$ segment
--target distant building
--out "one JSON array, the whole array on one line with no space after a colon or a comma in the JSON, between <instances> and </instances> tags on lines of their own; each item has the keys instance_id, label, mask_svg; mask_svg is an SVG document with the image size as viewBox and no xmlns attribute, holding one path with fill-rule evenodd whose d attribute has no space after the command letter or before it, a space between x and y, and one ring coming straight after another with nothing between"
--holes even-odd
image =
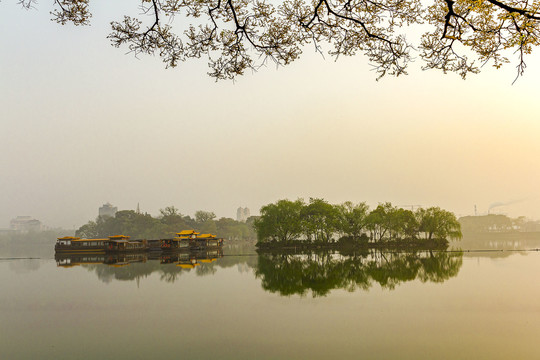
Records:
<instances>
[{"instance_id":1,"label":"distant building","mask_svg":"<svg viewBox=\"0 0 540 360\"><path fill-rule=\"evenodd\" d=\"M110 203L107 203L105 204L99 208L99 216L107 216L114 217L117 211L117 207L113 207Z\"/></svg>"},{"instance_id":2,"label":"distant building","mask_svg":"<svg viewBox=\"0 0 540 360\"><path fill-rule=\"evenodd\" d=\"M239 207L237 210L237 221L242 222L246 222L247 218L250 217L250 212L249 208L246 207L246 208Z\"/></svg>"},{"instance_id":3,"label":"distant building","mask_svg":"<svg viewBox=\"0 0 540 360\"><path fill-rule=\"evenodd\" d=\"M35 219L30 216L17 216L17 218L10 220L10 229L13 230L22 232L37 231L42 231L42 226L41 221Z\"/></svg>"}]
</instances>

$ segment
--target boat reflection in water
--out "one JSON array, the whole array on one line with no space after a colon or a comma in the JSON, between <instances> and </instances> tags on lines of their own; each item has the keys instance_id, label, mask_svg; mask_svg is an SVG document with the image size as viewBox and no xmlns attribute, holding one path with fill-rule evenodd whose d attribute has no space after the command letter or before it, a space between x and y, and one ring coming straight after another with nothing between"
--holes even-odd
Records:
<instances>
[{"instance_id":1,"label":"boat reflection in water","mask_svg":"<svg viewBox=\"0 0 540 360\"><path fill-rule=\"evenodd\" d=\"M71 254L67 253L55 253L55 259L58 266L67 268L81 265L96 264L104 264L118 267L127 265L138 262L146 262L149 256L145 253L127 253L115 254L93 253Z\"/></svg>"},{"instance_id":2,"label":"boat reflection in water","mask_svg":"<svg viewBox=\"0 0 540 360\"><path fill-rule=\"evenodd\" d=\"M361 290L368 291L376 284L385 289L393 290L401 283L417 280L424 282L430 282L441 283L457 275L462 265L463 252L427 251L401 252L388 252L377 250L368 250L349 254L329 251L323 252L291 253L276 252L259 253L256 277L261 279L261 283L264 290L285 296L296 295L304 296L310 292L313 297L326 296L331 290L342 289L349 291Z\"/></svg>"},{"instance_id":3,"label":"boat reflection in water","mask_svg":"<svg viewBox=\"0 0 540 360\"><path fill-rule=\"evenodd\" d=\"M148 276L154 272L160 273L162 280L173 283L182 271L196 270L197 275L203 275L213 273L211 269L216 261L224 256L221 248L210 249L177 253L155 253L151 252L139 253L83 253L79 254L59 253L55 253L55 259L58 267L69 268L80 266L95 272L102 281L109 282L113 279L120 280L138 280L142 277Z\"/></svg>"}]
</instances>

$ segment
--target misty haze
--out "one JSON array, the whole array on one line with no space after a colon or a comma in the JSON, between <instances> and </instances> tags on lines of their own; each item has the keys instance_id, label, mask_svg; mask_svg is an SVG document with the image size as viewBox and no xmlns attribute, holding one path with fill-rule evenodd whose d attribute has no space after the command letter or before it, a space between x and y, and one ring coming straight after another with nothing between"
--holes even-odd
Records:
<instances>
[{"instance_id":1,"label":"misty haze","mask_svg":"<svg viewBox=\"0 0 540 360\"><path fill-rule=\"evenodd\" d=\"M540 268L540 117L536 115L540 28L537 2L499 1L304 1L126 1L63 0L52 1L0 1L0 127L0 358L5 359L146 359L150 358L229 359L534 359L540 357L536 339L540 331L540 289L535 284Z\"/></svg>"}]
</instances>

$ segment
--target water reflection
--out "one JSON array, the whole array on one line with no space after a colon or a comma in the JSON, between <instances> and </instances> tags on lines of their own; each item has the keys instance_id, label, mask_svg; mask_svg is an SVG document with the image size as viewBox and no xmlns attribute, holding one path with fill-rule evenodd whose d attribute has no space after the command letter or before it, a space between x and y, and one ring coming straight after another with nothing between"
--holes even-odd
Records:
<instances>
[{"instance_id":1,"label":"water reflection","mask_svg":"<svg viewBox=\"0 0 540 360\"><path fill-rule=\"evenodd\" d=\"M456 276L461 268L463 255L462 251L450 252L424 251L410 252L386 252L375 250L349 253L329 252L307 252L303 253L275 252L263 253L253 256L231 255L224 257L222 249L203 251L167 254L161 253L105 254L56 254L57 267L68 268L81 266L96 274L101 281L109 283L114 280L138 282L154 273L158 274L160 280L169 283L174 283L185 273L194 272L196 276L212 276L221 268L237 266L239 272L247 272L254 271L256 277L260 279L262 288L267 291L285 296L296 295L303 296L311 292L314 297L327 295L333 289L344 289L351 292L359 289L367 291L376 283L383 288L392 290L402 283L414 280L439 283Z\"/></svg>"},{"instance_id":2,"label":"water reflection","mask_svg":"<svg viewBox=\"0 0 540 360\"><path fill-rule=\"evenodd\" d=\"M394 290L401 283L417 279L423 282L435 282L439 283L456 276L462 265L462 252L438 252L430 251L408 252L384 252L373 250L360 253L343 254L336 252L313 252L300 254L282 253L263 253L259 255L256 276L261 279L263 289L285 296L296 295L306 295L310 290L313 297L324 296L334 289L344 289L351 292L358 289L369 290L375 283L386 289Z\"/></svg>"},{"instance_id":3,"label":"water reflection","mask_svg":"<svg viewBox=\"0 0 540 360\"><path fill-rule=\"evenodd\" d=\"M95 272L99 279L107 283L113 280L133 281L148 277L152 273L157 272L161 280L167 282L172 283L176 281L182 273L194 270L197 276L213 275L216 271L215 266L216 261L224 256L222 249L212 249L203 251L166 254L162 253L138 253L116 254L97 254L93 253L79 254L56 254L55 259L58 267L69 268L77 266L82 266L90 271Z\"/></svg>"},{"instance_id":4,"label":"water reflection","mask_svg":"<svg viewBox=\"0 0 540 360\"><path fill-rule=\"evenodd\" d=\"M506 250L523 250L540 249L540 233L533 233L511 232L509 233L465 233L461 242L457 245L463 249L478 250L497 250L501 251ZM502 253L501 257L511 255L507 253Z\"/></svg>"},{"instance_id":5,"label":"water reflection","mask_svg":"<svg viewBox=\"0 0 540 360\"><path fill-rule=\"evenodd\" d=\"M505 258L498 258L499 252L431 253L370 253L256 254L252 247L224 249L224 256L210 262L189 258L201 264L185 269L176 265L185 259L154 257L109 258L86 255L57 263L50 258L30 261L0 259L0 346L2 359L94 359L99 358L134 359L164 357L176 357L180 354L189 359L269 359L292 358L300 359L355 358L360 356L385 359L511 359L534 359L540 356L536 340L540 327L540 286L536 286L536 276L540 271L540 252L529 252L524 257L513 251ZM39 263L41 267L22 276L12 272L12 263L27 264L33 268ZM215 275L196 276L203 269ZM317 297L329 294L323 298L310 299L314 291ZM348 294L342 289L357 290Z\"/></svg>"}]
</instances>

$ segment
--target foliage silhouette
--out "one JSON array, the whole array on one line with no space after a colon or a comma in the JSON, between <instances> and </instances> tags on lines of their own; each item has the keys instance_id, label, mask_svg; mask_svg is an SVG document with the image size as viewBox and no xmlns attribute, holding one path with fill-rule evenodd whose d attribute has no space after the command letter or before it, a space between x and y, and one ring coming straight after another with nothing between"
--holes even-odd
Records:
<instances>
[{"instance_id":1,"label":"foliage silhouette","mask_svg":"<svg viewBox=\"0 0 540 360\"><path fill-rule=\"evenodd\" d=\"M467 74L479 72L480 64L490 63L497 68L509 61L508 54L516 54L518 75L522 75L526 67L525 58L539 42L540 17L538 0L438 0L428 3L417 0L286 0L278 2L259 0L140 0L141 17L127 16L111 23L110 42L117 47L125 47L135 54L158 54L169 68L189 58L207 58L211 70L209 74L217 79L231 79L242 74L248 69L256 69L270 61L280 65L287 65L299 58L306 45L312 45L319 52L326 50L333 57L350 56L363 53L374 67L379 77L388 74L398 76L407 73L407 67L416 54L423 60L423 68L454 72L465 78ZM90 0L54 0L52 12L53 20L61 24L88 25L91 19ZM17 0L24 8L32 8L36 0ZM419 28L424 33L419 40L409 41Z\"/></svg>"}]
</instances>

